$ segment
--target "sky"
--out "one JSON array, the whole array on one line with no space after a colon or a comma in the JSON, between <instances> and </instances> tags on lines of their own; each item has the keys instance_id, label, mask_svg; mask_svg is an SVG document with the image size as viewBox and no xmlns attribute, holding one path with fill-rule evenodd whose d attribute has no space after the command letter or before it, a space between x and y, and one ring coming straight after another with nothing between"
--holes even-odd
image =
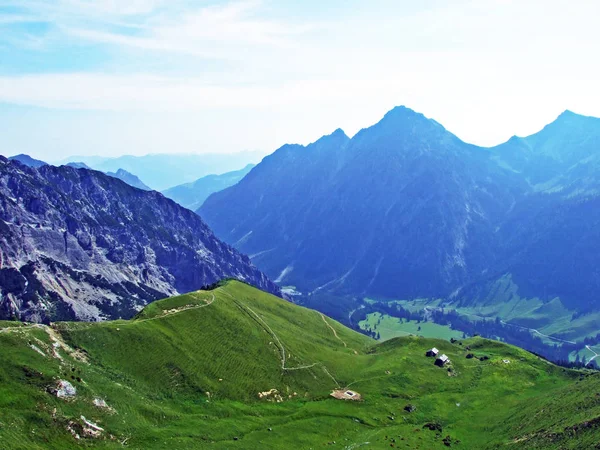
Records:
<instances>
[{"instance_id":1,"label":"sky","mask_svg":"<svg viewBox=\"0 0 600 450\"><path fill-rule=\"evenodd\" d=\"M51 162L72 155L103 155L163 153L229 153L254 149L268 154L285 143L310 143L340 127L350 136L375 122L396 105L405 105L437 120L463 140L485 146L497 145L514 135L532 135L566 109L600 118L600 61L598 57L600 4L597 0L368 0L249 0L229 1L173 0L0 0L0 154L26 153Z\"/></svg>"}]
</instances>

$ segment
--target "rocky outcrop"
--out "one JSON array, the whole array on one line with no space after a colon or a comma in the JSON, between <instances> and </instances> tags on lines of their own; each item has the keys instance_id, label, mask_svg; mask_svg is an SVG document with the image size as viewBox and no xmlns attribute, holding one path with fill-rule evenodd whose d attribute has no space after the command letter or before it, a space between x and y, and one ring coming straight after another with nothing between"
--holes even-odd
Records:
<instances>
[{"instance_id":1,"label":"rocky outcrop","mask_svg":"<svg viewBox=\"0 0 600 450\"><path fill-rule=\"evenodd\" d=\"M95 171L65 167L47 166L32 168L0 156L0 319L16 318L38 322L48 320L100 320L132 316L149 302L172 295L195 290L226 277L237 278L266 291L279 294L279 288L250 263L250 259L217 239L201 218L158 193L136 189L119 180Z\"/></svg>"}]
</instances>

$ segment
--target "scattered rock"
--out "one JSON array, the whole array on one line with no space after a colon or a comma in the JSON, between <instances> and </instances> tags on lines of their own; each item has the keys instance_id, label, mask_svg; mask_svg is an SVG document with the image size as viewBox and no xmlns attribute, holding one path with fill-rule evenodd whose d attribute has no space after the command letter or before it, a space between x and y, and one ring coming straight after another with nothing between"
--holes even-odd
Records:
<instances>
[{"instance_id":1,"label":"scattered rock","mask_svg":"<svg viewBox=\"0 0 600 450\"><path fill-rule=\"evenodd\" d=\"M55 397L67 399L75 397L77 393L75 387L69 382L65 380L59 380L57 387L52 389L50 392L57 396Z\"/></svg>"},{"instance_id":2,"label":"scattered rock","mask_svg":"<svg viewBox=\"0 0 600 450\"><path fill-rule=\"evenodd\" d=\"M110 407L106 402L104 399L99 398L95 398L93 401L94 406L103 409L112 413L116 412L115 411L114 408Z\"/></svg>"},{"instance_id":3,"label":"scattered rock","mask_svg":"<svg viewBox=\"0 0 600 450\"><path fill-rule=\"evenodd\" d=\"M46 355L40 348L33 344L30 344L30 348L32 349L41 355L45 357Z\"/></svg>"},{"instance_id":4,"label":"scattered rock","mask_svg":"<svg viewBox=\"0 0 600 450\"><path fill-rule=\"evenodd\" d=\"M259 392L258 395L260 399L266 399L267 401L276 402L278 403L283 402L283 397L278 393L280 392L276 389L271 389L271 390L263 392Z\"/></svg>"},{"instance_id":5,"label":"scattered rock","mask_svg":"<svg viewBox=\"0 0 600 450\"><path fill-rule=\"evenodd\" d=\"M86 419L85 416L81 415L80 418L86 426L88 428L92 430L96 433L100 433L104 431L104 429L100 427L96 424ZM84 431L85 433L85 428Z\"/></svg>"}]
</instances>

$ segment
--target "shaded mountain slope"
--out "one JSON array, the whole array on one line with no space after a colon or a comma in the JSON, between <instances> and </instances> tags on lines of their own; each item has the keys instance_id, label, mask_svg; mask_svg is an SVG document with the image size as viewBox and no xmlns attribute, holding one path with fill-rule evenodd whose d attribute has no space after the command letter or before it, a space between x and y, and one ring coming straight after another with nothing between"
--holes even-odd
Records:
<instances>
[{"instance_id":1,"label":"shaded mountain slope","mask_svg":"<svg viewBox=\"0 0 600 450\"><path fill-rule=\"evenodd\" d=\"M488 305L488 312L503 309L502 305L521 297L521 303L531 308L541 302L537 313L523 317L511 316L511 322L557 334L565 340L597 335L599 318L585 315L598 313L600 302L597 295L600 285L596 269L596 256L600 249L600 119L582 116L566 111L535 135L523 138L514 137L506 143L492 149L495 158L501 165L519 174L531 187L527 195L523 196L498 227L498 235L502 244L499 250L498 264L478 282L463 289L460 296L460 304L466 306ZM498 292L498 288L503 285L508 274L512 285L511 289L500 289L499 295L490 296L490 292ZM543 306L551 303L561 305L558 312L553 308Z\"/></svg>"},{"instance_id":2,"label":"shaded mountain slope","mask_svg":"<svg viewBox=\"0 0 600 450\"><path fill-rule=\"evenodd\" d=\"M237 282L228 282L211 291L202 291L153 303L134 320L99 323L60 323L50 327L0 322L0 435L4 448L66 448L77 446L108 448L193 448L242 449L319 448L405 448L430 449L457 448L593 448L599 437L600 400L594 393L600 389L599 375L562 369L517 348L477 338L456 343L409 337L378 344L311 310L307 310ZM423 354L434 345L452 361L442 369ZM329 396L333 389L355 390L363 401L342 401ZM60 395L72 394L63 383L67 380L77 391L68 398L56 398L62 380ZM282 350L286 359L282 370Z\"/></svg>"},{"instance_id":3,"label":"shaded mountain slope","mask_svg":"<svg viewBox=\"0 0 600 450\"><path fill-rule=\"evenodd\" d=\"M440 298L485 317L498 317L571 340L597 335L600 279L595 268L595 257L600 251L600 218L597 213L600 190L600 119L582 116L567 111L539 132L525 138L515 137L495 148L481 148L462 142L436 122L401 106L389 112L379 123L358 133L353 139L326 137L306 147L287 145L265 159L238 185L211 196L199 211L218 236L248 254L270 277L305 294L332 295L345 298L369 296L384 299ZM512 304L514 311L535 311L535 319L506 313L506 304ZM314 295L309 304L319 305Z\"/></svg>"},{"instance_id":4,"label":"shaded mountain slope","mask_svg":"<svg viewBox=\"0 0 600 450\"><path fill-rule=\"evenodd\" d=\"M297 285L304 293L323 289L352 294L364 294L401 298L448 295L458 287L467 284L493 264L498 244L494 228L528 186L517 175L496 165L489 151L462 142L436 122L405 108L395 108L377 124L360 132L351 140L340 130L308 146L284 146L268 157L237 185L210 197L199 212L221 238L254 257L254 261L270 275L285 284Z\"/></svg>"},{"instance_id":5,"label":"shaded mountain slope","mask_svg":"<svg viewBox=\"0 0 600 450\"><path fill-rule=\"evenodd\" d=\"M0 157L0 286L2 290L0 316L6 318L14 316L27 320L60 319L96 320L106 318L129 317L150 301L181 292L191 291L225 277L236 277L276 294L279 289L251 264L248 258L217 239L203 221L196 215L155 192L148 192L133 188L121 181L91 170L49 166L33 169Z\"/></svg>"}]
</instances>

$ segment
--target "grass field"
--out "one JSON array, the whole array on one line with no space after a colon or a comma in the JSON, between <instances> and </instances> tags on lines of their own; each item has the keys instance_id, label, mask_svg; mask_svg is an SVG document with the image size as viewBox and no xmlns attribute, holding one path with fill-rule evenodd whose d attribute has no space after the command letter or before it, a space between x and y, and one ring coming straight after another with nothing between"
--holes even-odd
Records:
<instances>
[{"instance_id":1,"label":"grass field","mask_svg":"<svg viewBox=\"0 0 600 450\"><path fill-rule=\"evenodd\" d=\"M412 335L440 339L450 340L451 338L460 339L463 337L463 333L452 329L448 326L441 325L430 322L424 322L408 321L379 313L372 313L368 315L366 320L360 322L359 325L364 331L370 329L379 333L381 342L397 337L408 336Z\"/></svg>"},{"instance_id":2,"label":"grass field","mask_svg":"<svg viewBox=\"0 0 600 450\"><path fill-rule=\"evenodd\" d=\"M2 449L125 448L210 449L411 448L428 449L455 448L591 448L599 442L600 379L596 374L562 369L515 347L475 337L453 344L447 341L417 337L394 338L380 344L318 313L282 300L238 282L228 282L214 290L198 292L150 304L135 320L98 323L59 323L52 326L0 323L0 440ZM450 367L438 368L423 353L434 345L451 358ZM349 389L359 392L364 400L358 402L337 400L329 396L333 389ZM68 381L78 390L75 397L67 399L53 395L60 379ZM404 410L409 403L416 408L412 413ZM489 359L466 358L469 353Z\"/></svg>"}]
</instances>

